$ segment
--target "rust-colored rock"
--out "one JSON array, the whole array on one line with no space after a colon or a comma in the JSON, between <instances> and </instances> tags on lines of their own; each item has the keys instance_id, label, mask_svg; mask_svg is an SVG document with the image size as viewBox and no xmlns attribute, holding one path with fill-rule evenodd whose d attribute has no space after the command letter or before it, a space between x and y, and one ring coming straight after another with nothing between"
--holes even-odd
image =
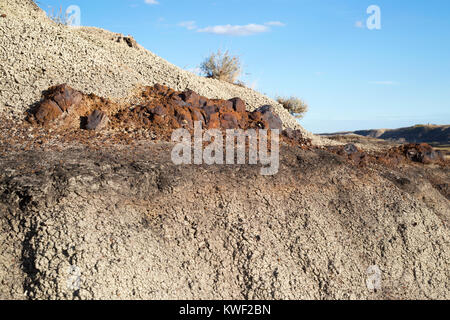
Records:
<instances>
[{"instance_id":1,"label":"rust-colored rock","mask_svg":"<svg viewBox=\"0 0 450 320\"><path fill-rule=\"evenodd\" d=\"M44 96L46 100L52 100L56 102L63 112L68 112L70 108L79 106L83 96L80 92L73 89L65 84L61 85L55 86L49 89Z\"/></svg>"},{"instance_id":2,"label":"rust-colored rock","mask_svg":"<svg viewBox=\"0 0 450 320\"><path fill-rule=\"evenodd\" d=\"M262 116L261 112L260 112L256 110L256 111L253 112L249 114L250 119L256 122L259 122L263 120L262 117Z\"/></svg>"},{"instance_id":3,"label":"rust-colored rock","mask_svg":"<svg viewBox=\"0 0 450 320\"><path fill-rule=\"evenodd\" d=\"M217 113L219 112L219 108L216 106L212 105L208 105L202 108L205 113L208 117L212 114Z\"/></svg>"},{"instance_id":4,"label":"rust-colored rock","mask_svg":"<svg viewBox=\"0 0 450 320\"><path fill-rule=\"evenodd\" d=\"M369 158L368 158L367 154L358 148L353 144L348 144L344 146L330 146L326 147L327 150L338 155L346 158L351 161L358 166L366 164Z\"/></svg>"},{"instance_id":5,"label":"rust-colored rock","mask_svg":"<svg viewBox=\"0 0 450 320\"><path fill-rule=\"evenodd\" d=\"M248 112L244 101L239 98L234 98L229 100L211 99L201 96L191 90L187 90L183 92L177 92L165 86L157 84L155 86L143 88L142 97L145 101L149 101L147 109L149 109L152 116L148 116L144 113L128 118L121 114L120 119L122 120L138 122L147 126L150 120L151 125L156 125L161 128L166 125L166 130L171 130L181 126L189 129L193 127L193 122L198 121L202 122L204 128L209 129L255 129L282 129L282 122L271 106L265 106L252 113ZM138 118L142 118L149 119L145 121ZM172 125L176 122L176 126Z\"/></svg>"},{"instance_id":6,"label":"rust-colored rock","mask_svg":"<svg viewBox=\"0 0 450 320\"><path fill-rule=\"evenodd\" d=\"M230 101L226 101L214 100L214 101L219 107L220 114L221 113L228 113L235 112L235 111L233 107L233 103Z\"/></svg>"},{"instance_id":7,"label":"rust-colored rock","mask_svg":"<svg viewBox=\"0 0 450 320\"><path fill-rule=\"evenodd\" d=\"M182 127L193 128L193 122L190 111L188 108L184 108L180 107L176 106L178 107L175 107L175 116L177 121Z\"/></svg>"},{"instance_id":8,"label":"rust-colored rock","mask_svg":"<svg viewBox=\"0 0 450 320\"><path fill-rule=\"evenodd\" d=\"M436 150L428 144L423 143L421 144L407 144L391 149L389 153L392 154L399 154L403 156L410 161L415 162L426 164L431 164L440 163L444 161L444 156L440 151Z\"/></svg>"},{"instance_id":9,"label":"rust-colored rock","mask_svg":"<svg viewBox=\"0 0 450 320\"><path fill-rule=\"evenodd\" d=\"M214 113L210 115L207 122L207 129L218 129L222 126L221 125L219 117L219 113Z\"/></svg>"},{"instance_id":10,"label":"rust-colored rock","mask_svg":"<svg viewBox=\"0 0 450 320\"><path fill-rule=\"evenodd\" d=\"M148 87L152 89L154 93L161 95L166 95L170 88L166 86L158 84L156 84L151 88L152 87ZM144 92L144 97L147 92L145 90Z\"/></svg>"},{"instance_id":11,"label":"rust-colored rock","mask_svg":"<svg viewBox=\"0 0 450 320\"><path fill-rule=\"evenodd\" d=\"M199 107L201 107L201 108L207 105L208 105L209 100L208 99L204 97L200 97L199 102Z\"/></svg>"},{"instance_id":12,"label":"rust-colored rock","mask_svg":"<svg viewBox=\"0 0 450 320\"><path fill-rule=\"evenodd\" d=\"M70 113L74 109L79 107L83 98L83 94L75 90L64 84L55 86L48 89L44 94L44 98L42 102L38 105L34 112L35 119L38 123L43 125L47 125L60 117L65 113Z\"/></svg>"},{"instance_id":13,"label":"rust-colored rock","mask_svg":"<svg viewBox=\"0 0 450 320\"><path fill-rule=\"evenodd\" d=\"M265 106L252 113L246 110L244 101L239 98L234 98L229 100L211 99L201 96L191 90L178 92L166 86L157 84L152 87L143 87L138 95L135 104L130 105L126 103L120 104L92 95L85 95L63 84L51 88L45 92L43 101L33 115L34 122L46 124L61 117L65 121L56 123L62 128L81 128L91 130L101 130L107 125L113 129L135 128L137 132L141 129L151 130L154 135L164 139L171 136L174 129L183 128L190 130L194 129L194 122L201 121L203 129L219 129L223 130L234 129L282 129L282 122L271 106ZM289 143L306 143L300 132L294 132Z\"/></svg>"},{"instance_id":14,"label":"rust-colored rock","mask_svg":"<svg viewBox=\"0 0 450 320\"><path fill-rule=\"evenodd\" d=\"M188 90L180 94L180 96L183 100L183 101L196 107L199 106L200 102L200 97L198 94L191 90Z\"/></svg>"},{"instance_id":15,"label":"rust-colored rock","mask_svg":"<svg viewBox=\"0 0 450 320\"><path fill-rule=\"evenodd\" d=\"M46 100L41 103L36 111L34 116L38 123L43 124L47 124L55 120L60 117L63 113L63 112L60 108L57 103L56 103L52 100Z\"/></svg>"},{"instance_id":16,"label":"rust-colored rock","mask_svg":"<svg viewBox=\"0 0 450 320\"><path fill-rule=\"evenodd\" d=\"M156 106L155 108L151 109L151 112L156 115L160 116L164 116L168 115L168 113L167 109L161 106Z\"/></svg>"},{"instance_id":17,"label":"rust-colored rock","mask_svg":"<svg viewBox=\"0 0 450 320\"><path fill-rule=\"evenodd\" d=\"M191 116L193 121L198 121L202 122L203 127L206 123L205 118L203 114L201 109L200 108L196 108L192 107L191 109L190 107Z\"/></svg>"},{"instance_id":18,"label":"rust-colored rock","mask_svg":"<svg viewBox=\"0 0 450 320\"><path fill-rule=\"evenodd\" d=\"M246 111L246 107L245 103L242 99L238 98L234 98L229 100L233 105L234 112L235 111L239 113L243 113Z\"/></svg>"},{"instance_id":19,"label":"rust-colored rock","mask_svg":"<svg viewBox=\"0 0 450 320\"><path fill-rule=\"evenodd\" d=\"M1 14L0 16L1 18L5 18L8 16L5 14Z\"/></svg>"},{"instance_id":20,"label":"rust-colored rock","mask_svg":"<svg viewBox=\"0 0 450 320\"><path fill-rule=\"evenodd\" d=\"M108 116L103 112L98 110L94 110L91 115L88 116L87 120L86 129L88 130L92 130L99 131L107 127L109 120Z\"/></svg>"},{"instance_id":21,"label":"rust-colored rock","mask_svg":"<svg viewBox=\"0 0 450 320\"><path fill-rule=\"evenodd\" d=\"M268 123L268 127L265 129L278 130L282 130L283 128L283 124L280 118L275 112L274 108L270 105L266 105L261 107L256 110L260 112L262 116L262 119L266 121Z\"/></svg>"},{"instance_id":22,"label":"rust-colored rock","mask_svg":"<svg viewBox=\"0 0 450 320\"><path fill-rule=\"evenodd\" d=\"M238 119L234 112L229 112L221 115L221 116L220 122L221 128L226 130L229 129L237 129L239 128L239 124Z\"/></svg>"},{"instance_id":23,"label":"rust-colored rock","mask_svg":"<svg viewBox=\"0 0 450 320\"><path fill-rule=\"evenodd\" d=\"M289 128L286 129L282 131L282 136L286 139L293 144L298 144L307 146L311 146L311 139L304 138L303 134L300 130L296 130Z\"/></svg>"}]
</instances>

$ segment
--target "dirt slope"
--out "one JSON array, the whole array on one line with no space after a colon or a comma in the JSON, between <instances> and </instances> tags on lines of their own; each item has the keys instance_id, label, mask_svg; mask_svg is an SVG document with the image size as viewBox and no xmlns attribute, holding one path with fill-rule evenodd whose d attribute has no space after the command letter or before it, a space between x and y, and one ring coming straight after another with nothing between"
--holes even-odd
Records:
<instances>
[{"instance_id":1,"label":"dirt slope","mask_svg":"<svg viewBox=\"0 0 450 320\"><path fill-rule=\"evenodd\" d=\"M169 158L171 145L146 143L140 146L117 146L97 149L78 145L55 151L11 152L0 159L0 298L119 299L283 299L449 299L450 285L449 212L448 169L409 165L389 169L373 164L360 169L339 157L324 151L305 151L292 147L283 147L280 173L272 177L261 177L256 166L173 166ZM375 264L382 270L382 289L375 294L366 288L367 268ZM74 269L80 273L80 290L68 285Z\"/></svg>"}]
</instances>

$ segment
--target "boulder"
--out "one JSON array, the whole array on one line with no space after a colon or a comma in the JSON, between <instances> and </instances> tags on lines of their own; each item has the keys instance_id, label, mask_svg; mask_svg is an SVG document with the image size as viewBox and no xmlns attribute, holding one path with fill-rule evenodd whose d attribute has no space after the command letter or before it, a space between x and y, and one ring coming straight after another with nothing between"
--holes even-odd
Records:
<instances>
[{"instance_id":1,"label":"boulder","mask_svg":"<svg viewBox=\"0 0 450 320\"><path fill-rule=\"evenodd\" d=\"M58 88L58 90L54 96L53 95L53 100L57 103L63 112L67 112L70 111L69 109L75 106L78 106L82 99L82 95L80 92L76 91L71 88L67 86L63 86L63 87Z\"/></svg>"},{"instance_id":2,"label":"boulder","mask_svg":"<svg viewBox=\"0 0 450 320\"><path fill-rule=\"evenodd\" d=\"M221 128L221 124L219 116L219 113L212 113L207 120L207 128L205 129L219 129Z\"/></svg>"},{"instance_id":3,"label":"boulder","mask_svg":"<svg viewBox=\"0 0 450 320\"><path fill-rule=\"evenodd\" d=\"M239 128L239 124L237 116L236 117L235 113L229 112L221 115L220 124L222 129L226 129L224 130L231 129L237 129Z\"/></svg>"},{"instance_id":4,"label":"boulder","mask_svg":"<svg viewBox=\"0 0 450 320\"><path fill-rule=\"evenodd\" d=\"M44 98L35 110L34 115L37 122L43 125L46 125L63 115L63 113L69 113L73 109L79 107L83 98L82 93L73 89L65 84L55 86L48 89L44 94Z\"/></svg>"},{"instance_id":5,"label":"boulder","mask_svg":"<svg viewBox=\"0 0 450 320\"><path fill-rule=\"evenodd\" d=\"M262 117L262 119L266 121L268 124L268 128L265 129L275 130L278 129L278 130L282 130L283 128L283 124L279 116L275 113L275 109L271 106L270 105L266 105L257 109L256 111L261 113Z\"/></svg>"},{"instance_id":6,"label":"boulder","mask_svg":"<svg viewBox=\"0 0 450 320\"><path fill-rule=\"evenodd\" d=\"M176 107L175 108L175 116L178 123L183 127L193 128L193 121L191 115L191 114L188 108Z\"/></svg>"},{"instance_id":7,"label":"boulder","mask_svg":"<svg viewBox=\"0 0 450 320\"><path fill-rule=\"evenodd\" d=\"M249 118L253 121L258 122L263 120L262 117L262 116L261 112L257 111L253 111L255 112L250 113Z\"/></svg>"},{"instance_id":8,"label":"boulder","mask_svg":"<svg viewBox=\"0 0 450 320\"><path fill-rule=\"evenodd\" d=\"M94 110L88 117L87 120L86 129L89 130L99 131L102 130L107 127L109 120L108 116L103 112L98 110Z\"/></svg>"},{"instance_id":9,"label":"boulder","mask_svg":"<svg viewBox=\"0 0 450 320\"><path fill-rule=\"evenodd\" d=\"M192 105L193 106L199 106L200 102L200 97L198 94L191 90L188 90L180 94L180 96L183 100L185 102Z\"/></svg>"},{"instance_id":10,"label":"boulder","mask_svg":"<svg viewBox=\"0 0 450 320\"><path fill-rule=\"evenodd\" d=\"M118 43L124 43L130 47L131 48L138 48L138 45L135 39L131 36L125 36L120 34L112 38L112 40Z\"/></svg>"},{"instance_id":11,"label":"boulder","mask_svg":"<svg viewBox=\"0 0 450 320\"><path fill-rule=\"evenodd\" d=\"M34 116L38 123L43 124L47 124L55 120L60 117L63 113L63 112L57 103L56 103L52 100L44 100L39 106L36 111Z\"/></svg>"},{"instance_id":12,"label":"boulder","mask_svg":"<svg viewBox=\"0 0 450 320\"><path fill-rule=\"evenodd\" d=\"M94 95L85 95L63 84L51 88L44 93L44 99L35 112L30 117L30 122L46 124L61 117L65 122L58 122L58 125L81 128L91 130L100 130L107 126L110 119L112 128L123 127L144 127L148 129L154 128L164 137L170 136L173 130L183 127L189 129L194 128L194 122L200 121L205 129L240 129L244 130L253 129L277 129L282 130L283 125L281 119L275 112L272 106L264 106L253 112L247 111L245 102L240 97L227 100L211 99L203 97L191 90L179 92L163 85L156 84L152 87L143 87L140 93L138 104L126 105L118 105ZM301 132L287 131L287 135L291 139L290 143L305 143ZM104 113L108 112L109 117Z\"/></svg>"},{"instance_id":13,"label":"boulder","mask_svg":"<svg viewBox=\"0 0 450 320\"><path fill-rule=\"evenodd\" d=\"M203 127L206 123L205 118L201 111L201 109L197 108L190 108L191 116L193 121L198 121L202 122Z\"/></svg>"},{"instance_id":14,"label":"boulder","mask_svg":"<svg viewBox=\"0 0 450 320\"><path fill-rule=\"evenodd\" d=\"M205 116L206 123L208 124L212 121L210 120L213 119L213 121L219 121L219 115L218 111L219 111L217 106L210 106L208 105L202 108L204 116ZM219 128L216 126L214 126L214 128ZM220 128L220 123L219 126Z\"/></svg>"},{"instance_id":15,"label":"boulder","mask_svg":"<svg viewBox=\"0 0 450 320\"><path fill-rule=\"evenodd\" d=\"M220 112L223 113L228 113L233 112L235 111L233 107L233 103L230 101L222 101L220 104Z\"/></svg>"},{"instance_id":16,"label":"boulder","mask_svg":"<svg viewBox=\"0 0 450 320\"><path fill-rule=\"evenodd\" d=\"M243 113L246 111L246 107L245 103L242 99L238 98L234 98L229 100L233 105L234 112L235 111L239 113Z\"/></svg>"}]
</instances>

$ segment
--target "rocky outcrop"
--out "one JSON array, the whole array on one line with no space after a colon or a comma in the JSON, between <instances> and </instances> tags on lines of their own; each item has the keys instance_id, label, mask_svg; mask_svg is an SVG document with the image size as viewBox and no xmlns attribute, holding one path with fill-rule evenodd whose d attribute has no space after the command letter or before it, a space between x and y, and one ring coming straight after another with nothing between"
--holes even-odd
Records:
<instances>
[{"instance_id":1,"label":"rocky outcrop","mask_svg":"<svg viewBox=\"0 0 450 320\"><path fill-rule=\"evenodd\" d=\"M427 144L406 144L391 148L385 152L380 152L373 154L368 154L352 143L341 146L331 146L324 148L327 150L336 154L347 158L358 165L366 165L368 161L381 163L385 165L396 166L406 161L415 162L427 165L429 164L444 165L445 167L445 159L442 153L431 146Z\"/></svg>"},{"instance_id":2,"label":"rocky outcrop","mask_svg":"<svg viewBox=\"0 0 450 320\"><path fill-rule=\"evenodd\" d=\"M369 158L367 154L362 150L357 147L353 144L345 144L347 145L339 146L332 146L325 148L329 151L346 158L351 161L357 165L366 165Z\"/></svg>"},{"instance_id":3,"label":"rocky outcrop","mask_svg":"<svg viewBox=\"0 0 450 320\"><path fill-rule=\"evenodd\" d=\"M112 40L118 43L124 43L131 48L133 48L137 49L138 47L138 45L135 39L131 36L125 36L121 34L115 35L117 36L112 37Z\"/></svg>"},{"instance_id":4,"label":"rocky outcrop","mask_svg":"<svg viewBox=\"0 0 450 320\"><path fill-rule=\"evenodd\" d=\"M191 90L180 92L158 84L152 87L146 87L142 89L140 96L141 103L137 105L122 105L118 110L114 110L109 100L91 95L84 94L64 84L50 88L44 92L43 99L31 113L29 117L30 122L46 126L54 125L58 126L65 125L64 120L67 115L72 115L71 122L75 116L79 118L75 126L90 130L100 130L106 128L111 117L113 124L113 128L123 128L131 126L138 126L150 128L156 127L165 133L170 134L172 130L180 128L194 129L194 122L201 122L203 129L219 129L223 130L232 129L275 129L282 130L283 124L272 106L264 106L252 112L246 110L244 101L239 98L234 98L229 100L211 99L201 96ZM303 137L301 131L297 130L296 134Z\"/></svg>"},{"instance_id":5,"label":"rocky outcrop","mask_svg":"<svg viewBox=\"0 0 450 320\"><path fill-rule=\"evenodd\" d=\"M425 164L442 163L444 162L444 158L443 154L439 150L435 150L433 147L425 143L420 144L406 144L395 148L391 150L391 153L398 153L402 155L411 161Z\"/></svg>"},{"instance_id":6,"label":"rocky outcrop","mask_svg":"<svg viewBox=\"0 0 450 320\"><path fill-rule=\"evenodd\" d=\"M254 112L260 112L262 121L266 122L269 128L273 130L274 129L282 130L283 128L283 124L280 118L276 113L274 108L273 107L269 105L265 105L265 106L260 107Z\"/></svg>"}]
</instances>

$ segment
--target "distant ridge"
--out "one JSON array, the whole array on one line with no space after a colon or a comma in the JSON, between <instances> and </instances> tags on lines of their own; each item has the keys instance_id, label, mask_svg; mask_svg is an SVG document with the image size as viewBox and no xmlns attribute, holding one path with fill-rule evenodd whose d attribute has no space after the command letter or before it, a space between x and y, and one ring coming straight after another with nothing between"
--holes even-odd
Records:
<instances>
[{"instance_id":1,"label":"distant ridge","mask_svg":"<svg viewBox=\"0 0 450 320\"><path fill-rule=\"evenodd\" d=\"M396 129L383 129L361 130L350 132L341 132L329 134L320 134L326 136L342 134L354 134L374 138L392 141L402 142L417 143L444 144L450 144L450 125L415 125L415 126Z\"/></svg>"}]
</instances>

